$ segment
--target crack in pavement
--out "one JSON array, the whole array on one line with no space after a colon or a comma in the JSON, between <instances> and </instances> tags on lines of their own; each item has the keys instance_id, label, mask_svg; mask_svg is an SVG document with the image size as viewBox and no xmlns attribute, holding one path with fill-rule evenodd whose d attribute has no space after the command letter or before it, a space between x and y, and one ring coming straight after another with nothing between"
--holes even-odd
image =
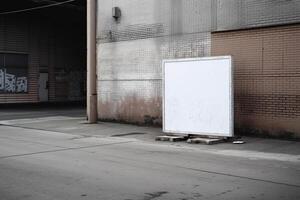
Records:
<instances>
[{"instance_id":1,"label":"crack in pavement","mask_svg":"<svg viewBox=\"0 0 300 200\"><path fill-rule=\"evenodd\" d=\"M19 125L15 125L1 124L0 122L0 126L9 127L18 128L32 130L43 131L48 132L59 133L64 134L68 134L75 135L71 133L62 132L54 130L51 130L39 128L28 127Z\"/></svg>"},{"instance_id":2,"label":"crack in pavement","mask_svg":"<svg viewBox=\"0 0 300 200\"><path fill-rule=\"evenodd\" d=\"M67 148L58 149L43 151L28 153L21 154L17 154L5 156L1 156L0 159L12 158L16 157L20 157L34 155L43 154L47 153L58 152L74 150L85 149L97 147L109 146L114 145L130 143L135 142L133 141L126 141L122 142L118 142L105 144L92 145L88 146L75 147Z\"/></svg>"},{"instance_id":3,"label":"crack in pavement","mask_svg":"<svg viewBox=\"0 0 300 200\"><path fill-rule=\"evenodd\" d=\"M165 163L156 162L147 160L143 160L143 162L145 162L162 166L169 167L175 167L175 168L188 170L200 172L210 174L220 175L224 176L237 178L241 179L245 179L255 181L274 184L287 186L292 187L300 188L300 185L293 184L281 182L277 182L275 181L262 179L249 177L246 176L236 175L233 174L220 172L207 170L203 169L199 169L195 168L182 166L178 165L174 165ZM118 156L109 154L105 154L105 155L119 159L125 159L122 157ZM141 162L141 160L137 160L132 158L126 158L126 160L129 160L135 162Z\"/></svg>"},{"instance_id":4,"label":"crack in pavement","mask_svg":"<svg viewBox=\"0 0 300 200\"><path fill-rule=\"evenodd\" d=\"M268 180L261 179L257 178L253 178L244 176L237 175L226 173L212 171L200 169L192 168L188 167L176 166L174 167L190 170L195 171L202 172L210 174L213 174L226 176L238 178L242 179L246 179L256 181L262 182L275 184L279 185L283 185L293 187L300 188L300 185L298 185L287 183L279 182Z\"/></svg>"},{"instance_id":5,"label":"crack in pavement","mask_svg":"<svg viewBox=\"0 0 300 200\"><path fill-rule=\"evenodd\" d=\"M18 141L28 143L41 145L54 147L59 148L67 148L63 146L54 145L48 144L50 143L45 143L39 142L28 140L13 138L6 137L0 136L0 139L4 139L9 140Z\"/></svg>"}]
</instances>

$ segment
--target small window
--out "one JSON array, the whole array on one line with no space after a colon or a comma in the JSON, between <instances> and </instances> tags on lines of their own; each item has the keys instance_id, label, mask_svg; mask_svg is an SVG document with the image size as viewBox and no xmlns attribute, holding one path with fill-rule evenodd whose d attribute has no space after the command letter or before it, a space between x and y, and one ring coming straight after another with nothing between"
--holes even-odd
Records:
<instances>
[{"instance_id":1,"label":"small window","mask_svg":"<svg viewBox=\"0 0 300 200\"><path fill-rule=\"evenodd\" d=\"M4 53L0 53L0 93L26 93L28 90L28 55L24 54Z\"/></svg>"}]
</instances>

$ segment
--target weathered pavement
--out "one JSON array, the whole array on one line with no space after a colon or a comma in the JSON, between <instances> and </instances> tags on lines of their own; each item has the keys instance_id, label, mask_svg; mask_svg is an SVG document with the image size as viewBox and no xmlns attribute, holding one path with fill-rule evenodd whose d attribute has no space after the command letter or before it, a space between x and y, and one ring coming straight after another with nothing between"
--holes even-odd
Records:
<instances>
[{"instance_id":1,"label":"weathered pavement","mask_svg":"<svg viewBox=\"0 0 300 200\"><path fill-rule=\"evenodd\" d=\"M73 116L61 113L55 116L44 115L32 116L26 119L11 120L7 117L2 119L0 127L0 199L32 199L36 200L59 199L96 199L137 200L168 199L172 200L217 199L300 199L300 149L299 142L245 138L248 143L244 145L222 144L213 146L193 145L182 143L173 143L155 142L152 137L161 133L159 129L107 123L101 123L97 125L88 125L83 123L84 117L79 115Z\"/></svg>"}]
</instances>

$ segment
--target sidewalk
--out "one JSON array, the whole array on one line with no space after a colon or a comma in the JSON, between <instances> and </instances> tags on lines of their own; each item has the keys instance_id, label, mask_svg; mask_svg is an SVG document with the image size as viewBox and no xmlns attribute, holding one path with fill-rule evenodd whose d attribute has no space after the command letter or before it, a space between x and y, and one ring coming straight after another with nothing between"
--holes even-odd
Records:
<instances>
[{"instance_id":1,"label":"sidewalk","mask_svg":"<svg viewBox=\"0 0 300 200\"><path fill-rule=\"evenodd\" d=\"M281 161L288 161L290 160L300 162L300 142L296 141L291 141L272 139L249 137L241 137L245 144L233 144L230 142L212 145L190 144L183 142L176 142L172 143L155 141L155 136L164 135L161 128L147 127L123 124L116 123L100 122L97 124L85 124L85 117L80 117L76 116L74 117L61 115L59 116L50 116L26 119L8 120L4 120L0 121L0 125L20 127L27 129L31 129L48 131L71 134L78 138L85 137L97 137L99 138L112 137L134 139L147 143L154 143L164 145L173 145L179 147L196 149L222 155L228 155L242 157L247 157L251 159L273 159Z\"/></svg>"},{"instance_id":2,"label":"sidewalk","mask_svg":"<svg viewBox=\"0 0 300 200\"><path fill-rule=\"evenodd\" d=\"M204 199L243 199L272 200L277 199L298 200L300 196L300 142L258 138L242 137L246 144L238 145L230 143L225 143L213 145L191 144L184 142L169 143L155 141L155 137L163 134L160 128L146 127L122 124L101 122L97 124L86 124L84 115L72 115L73 111L66 111L56 115L41 115L34 117L31 113L29 118L17 119L12 114L12 120L0 120L0 164L0 193L4 199L22 199L29 194L32 200L47 199L81 199L85 196L89 199L110 199L114 200L125 199L137 200L146 199L163 199L178 200L189 199L193 200Z\"/></svg>"}]
</instances>

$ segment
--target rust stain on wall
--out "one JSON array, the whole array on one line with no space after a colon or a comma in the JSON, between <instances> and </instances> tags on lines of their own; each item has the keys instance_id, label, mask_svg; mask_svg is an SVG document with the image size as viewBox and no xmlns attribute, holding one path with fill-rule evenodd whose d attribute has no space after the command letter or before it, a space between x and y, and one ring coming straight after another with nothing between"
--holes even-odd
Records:
<instances>
[{"instance_id":1,"label":"rust stain on wall","mask_svg":"<svg viewBox=\"0 0 300 200\"><path fill-rule=\"evenodd\" d=\"M118 101L110 101L102 102L100 99L98 102L98 116L100 120L111 121L118 121L122 122L131 123L151 125L155 125L160 126L162 123L162 101L161 97L158 97L147 99L140 98L134 95L132 96L127 96Z\"/></svg>"}]
</instances>

